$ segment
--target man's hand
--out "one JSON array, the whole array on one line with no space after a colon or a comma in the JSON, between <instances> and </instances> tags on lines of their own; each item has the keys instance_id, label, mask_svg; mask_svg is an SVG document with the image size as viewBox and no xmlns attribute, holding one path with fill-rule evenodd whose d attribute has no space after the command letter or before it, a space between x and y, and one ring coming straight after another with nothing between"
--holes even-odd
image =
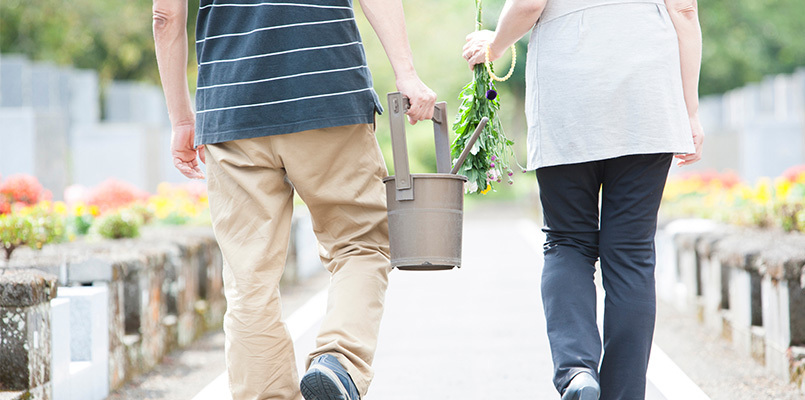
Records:
<instances>
[{"instance_id":1,"label":"man's hand","mask_svg":"<svg viewBox=\"0 0 805 400\"><path fill-rule=\"evenodd\" d=\"M197 158L197 153L202 162L205 163L204 145L194 148L194 124L182 124L173 128L171 142L171 152L174 166L185 176L192 179L204 179L205 177L199 166Z\"/></svg>"},{"instance_id":2,"label":"man's hand","mask_svg":"<svg viewBox=\"0 0 805 400\"><path fill-rule=\"evenodd\" d=\"M675 155L675 157L680 160L677 166L682 166L692 164L700 160L702 156L704 135L704 132L698 116L690 117L690 121L695 149L695 153Z\"/></svg>"},{"instance_id":3,"label":"man's hand","mask_svg":"<svg viewBox=\"0 0 805 400\"><path fill-rule=\"evenodd\" d=\"M413 125L419 121L432 119L437 97L435 93L428 87L416 76L411 77L397 80L396 85L398 90L409 99L410 107L406 113L408 116L409 122Z\"/></svg>"},{"instance_id":4,"label":"man's hand","mask_svg":"<svg viewBox=\"0 0 805 400\"><path fill-rule=\"evenodd\" d=\"M397 89L405 96L409 98L410 108L406 113L412 125L419 121L432 118L436 97L435 93L420 80L413 65L413 59L406 29L402 4L402 0L360 0L365 15L378 37L387 55L395 75Z\"/></svg>"}]
</instances>

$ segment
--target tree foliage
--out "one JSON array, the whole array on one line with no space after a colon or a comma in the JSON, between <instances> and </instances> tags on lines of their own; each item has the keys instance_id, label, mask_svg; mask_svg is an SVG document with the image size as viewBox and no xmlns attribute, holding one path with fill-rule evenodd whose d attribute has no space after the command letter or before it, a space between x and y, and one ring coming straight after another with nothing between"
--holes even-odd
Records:
<instances>
[{"instance_id":1,"label":"tree foliage","mask_svg":"<svg viewBox=\"0 0 805 400\"><path fill-rule=\"evenodd\" d=\"M58 64L97 70L102 79L140 80L158 82L158 78L151 27L151 0L130 0L121 2L98 0L1 0L0 5L0 52L24 54L34 59L54 62ZM198 7L198 0L190 1L190 7ZM194 18L190 18L189 27L194 24Z\"/></svg>"},{"instance_id":2,"label":"tree foliage","mask_svg":"<svg viewBox=\"0 0 805 400\"><path fill-rule=\"evenodd\" d=\"M791 72L797 67L805 65L805 17L805 3L801 0L704 0L699 2L700 16L704 39L702 75L700 88L702 94L720 93L747 83L761 80L764 75Z\"/></svg>"},{"instance_id":3,"label":"tree foliage","mask_svg":"<svg viewBox=\"0 0 805 400\"><path fill-rule=\"evenodd\" d=\"M48 60L59 64L99 70L103 79L131 79L158 82L151 29L151 0L132 0L121 2L98 0L1 0L0 5L0 52L25 54L37 60ZM765 75L792 71L796 67L805 65L805 42L802 38L805 31L805 3L801 0L701 0L699 6L705 44L704 48L701 90L702 94L718 93L760 79ZM413 50L419 54L417 67L426 72L439 71L439 79L450 82L452 92L457 92L468 75L461 72L460 48L463 44L463 36L473 29L472 0L456 0L437 2L422 0L406 0L407 17ZM370 46L370 64L384 63L368 24L359 17L359 23ZM486 0L485 20L492 29L504 0ZM188 24L191 44L198 0L191 0ZM514 95L522 92L522 66L509 86ZM376 73L377 81L391 81L388 70ZM191 45L191 71L193 58Z\"/></svg>"}]
</instances>

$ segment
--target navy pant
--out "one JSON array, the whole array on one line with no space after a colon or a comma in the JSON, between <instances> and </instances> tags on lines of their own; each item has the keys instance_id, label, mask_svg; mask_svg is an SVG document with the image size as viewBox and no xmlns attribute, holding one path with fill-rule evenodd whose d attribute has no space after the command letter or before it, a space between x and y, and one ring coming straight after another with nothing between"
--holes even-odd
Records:
<instances>
[{"instance_id":1,"label":"navy pant","mask_svg":"<svg viewBox=\"0 0 805 400\"><path fill-rule=\"evenodd\" d=\"M655 266L654 238L657 224L657 214L672 157L671 153L627 156L598 161L541 168L536 171L545 223L544 266L542 278L542 295L554 367L554 384L561 394L574 376L580 372L589 372L601 383L601 400L645 399L646 372L653 335L656 311L654 270ZM596 323L596 297L593 276L597 259L601 265L603 284L606 293L603 338L603 359L601 359L601 341Z\"/></svg>"}]
</instances>

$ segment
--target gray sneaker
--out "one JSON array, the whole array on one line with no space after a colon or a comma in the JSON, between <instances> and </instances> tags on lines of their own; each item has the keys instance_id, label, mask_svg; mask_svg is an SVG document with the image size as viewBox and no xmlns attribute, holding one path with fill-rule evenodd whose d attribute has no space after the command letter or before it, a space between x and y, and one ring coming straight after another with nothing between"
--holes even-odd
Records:
<instances>
[{"instance_id":1,"label":"gray sneaker","mask_svg":"<svg viewBox=\"0 0 805 400\"><path fill-rule=\"evenodd\" d=\"M300 388L303 396L306 400L359 400L360 396L353 380L334 355L325 354L315 358L311 363L310 367L301 380Z\"/></svg>"},{"instance_id":2,"label":"gray sneaker","mask_svg":"<svg viewBox=\"0 0 805 400\"><path fill-rule=\"evenodd\" d=\"M598 383L592 375L586 372L580 372L571 380L562 397L562 400L599 400L600 394L600 387Z\"/></svg>"}]
</instances>

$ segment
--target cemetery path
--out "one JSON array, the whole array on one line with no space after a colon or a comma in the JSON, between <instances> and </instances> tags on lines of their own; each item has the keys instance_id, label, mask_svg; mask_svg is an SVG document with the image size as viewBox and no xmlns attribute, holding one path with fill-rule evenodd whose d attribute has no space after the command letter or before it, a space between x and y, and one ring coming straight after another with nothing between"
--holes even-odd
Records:
<instances>
[{"instance_id":1,"label":"cemetery path","mask_svg":"<svg viewBox=\"0 0 805 400\"><path fill-rule=\"evenodd\" d=\"M465 217L463 267L457 270L433 272L393 271L387 295L385 315L381 327L380 340L374 364L376 374L366 400L413 400L560 399L550 381L552 368L539 290L543 236L535 219L525 207L481 207L468 207ZM762 374L762 368L752 368L752 361L731 355L728 349L712 350L726 345L718 345L688 316L675 313L670 306L660 304L656 337L649 372L648 400L742 399L797 399L793 389ZM222 332L210 335L209 364L170 385L159 372L138 383L139 390L111 399L228 399L223 362ZM302 286L286 290L283 297L287 323L294 339L298 366L301 372L305 356L311 350L326 304L327 273L316 276ZM152 381L171 387L185 387L180 391L146 391ZM737 371L725 373L731 364ZM695 383L707 389L709 398ZM662 350L668 349L673 361ZM676 363L686 368L683 373Z\"/></svg>"}]
</instances>

